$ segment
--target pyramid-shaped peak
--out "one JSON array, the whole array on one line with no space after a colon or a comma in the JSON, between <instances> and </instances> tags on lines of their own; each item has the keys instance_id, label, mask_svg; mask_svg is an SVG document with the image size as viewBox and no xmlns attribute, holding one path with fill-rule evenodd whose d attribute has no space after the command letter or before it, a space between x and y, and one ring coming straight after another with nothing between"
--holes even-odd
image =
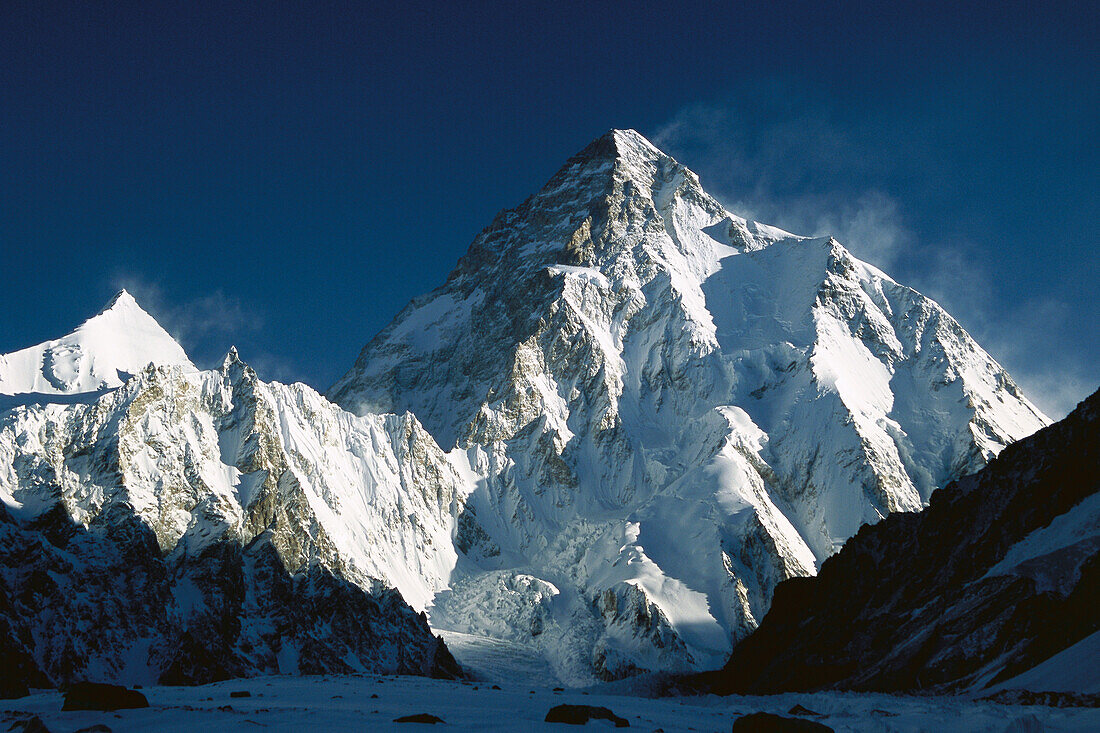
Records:
<instances>
[{"instance_id":1,"label":"pyramid-shaped peak","mask_svg":"<svg viewBox=\"0 0 1100 733\"><path fill-rule=\"evenodd\" d=\"M108 308L112 308L117 305L127 306L128 305L138 305L138 299L131 295L127 288L123 288L118 293L114 294L107 306Z\"/></svg>"},{"instance_id":2,"label":"pyramid-shaped peak","mask_svg":"<svg viewBox=\"0 0 1100 733\"><path fill-rule=\"evenodd\" d=\"M127 290L124 288L118 291L111 298L100 310L96 316L110 312L131 311L146 312L138 303L135 297Z\"/></svg>"},{"instance_id":3,"label":"pyramid-shaped peak","mask_svg":"<svg viewBox=\"0 0 1100 733\"><path fill-rule=\"evenodd\" d=\"M649 154L668 157L666 153L660 149L642 134L633 129L613 129L608 133L613 136L618 146L622 149L636 151L643 151Z\"/></svg>"},{"instance_id":4,"label":"pyramid-shaped peak","mask_svg":"<svg viewBox=\"0 0 1100 733\"><path fill-rule=\"evenodd\" d=\"M129 293L129 291L124 288L122 288L114 295L105 308L106 309L113 307L117 304L122 305L137 304L133 295Z\"/></svg>"},{"instance_id":5,"label":"pyramid-shaped peak","mask_svg":"<svg viewBox=\"0 0 1100 733\"><path fill-rule=\"evenodd\" d=\"M608 160L621 160L637 162L641 160L658 161L672 158L635 130L631 129L611 129L596 139L575 157L580 158L596 158Z\"/></svg>"},{"instance_id":6,"label":"pyramid-shaped peak","mask_svg":"<svg viewBox=\"0 0 1100 733\"><path fill-rule=\"evenodd\" d=\"M116 293L99 311L96 315L84 322L76 331L82 330L97 322L112 323L116 324L114 328L136 327L155 332L166 332L157 320L137 302L136 298L127 290L123 288Z\"/></svg>"},{"instance_id":7,"label":"pyramid-shaped peak","mask_svg":"<svg viewBox=\"0 0 1100 733\"><path fill-rule=\"evenodd\" d=\"M629 153L640 153L653 156L669 157L644 136L633 129L612 129L605 135L610 137L619 151L624 154Z\"/></svg>"},{"instance_id":8,"label":"pyramid-shaped peak","mask_svg":"<svg viewBox=\"0 0 1100 733\"><path fill-rule=\"evenodd\" d=\"M97 392L119 386L131 375L139 373L150 363L161 365L178 365L189 371L196 371L183 349L153 317L140 307L132 295L124 289L117 292L97 314L85 321L68 335L15 352L0 356L0 394L34 393L43 395Z\"/></svg>"},{"instance_id":9,"label":"pyramid-shaped peak","mask_svg":"<svg viewBox=\"0 0 1100 733\"><path fill-rule=\"evenodd\" d=\"M243 360L240 358L239 353L235 345L231 345L223 360L222 369L226 370L237 364L244 364Z\"/></svg>"},{"instance_id":10,"label":"pyramid-shaped peak","mask_svg":"<svg viewBox=\"0 0 1100 733\"><path fill-rule=\"evenodd\" d=\"M594 197L604 196L624 180L633 180L635 190L645 196L676 176L699 186L698 176L659 149L634 129L611 129L594 140L567 161L548 182L535 198L543 208L559 211L586 209ZM720 208L716 202L714 208Z\"/></svg>"}]
</instances>

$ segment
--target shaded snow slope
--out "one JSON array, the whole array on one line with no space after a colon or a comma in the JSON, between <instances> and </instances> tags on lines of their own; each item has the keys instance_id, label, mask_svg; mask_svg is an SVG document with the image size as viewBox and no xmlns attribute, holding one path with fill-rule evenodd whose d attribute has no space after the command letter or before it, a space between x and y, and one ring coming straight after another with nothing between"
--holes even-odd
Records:
<instances>
[{"instance_id":1,"label":"shaded snow slope","mask_svg":"<svg viewBox=\"0 0 1100 733\"><path fill-rule=\"evenodd\" d=\"M1081 694L1100 695L1100 666L1096 662L1100 657L1100 631L1096 631L1081 640L1021 674L995 685L992 690L1018 690L1063 692Z\"/></svg>"},{"instance_id":2,"label":"shaded snow slope","mask_svg":"<svg viewBox=\"0 0 1100 733\"><path fill-rule=\"evenodd\" d=\"M560 683L545 658L535 652L530 646L487 637L444 630L441 635L451 652L469 677L478 682L528 686L543 689L556 686Z\"/></svg>"},{"instance_id":3,"label":"shaded snow slope","mask_svg":"<svg viewBox=\"0 0 1100 733\"><path fill-rule=\"evenodd\" d=\"M0 356L0 395L14 395L30 393L36 396L81 394L115 388L149 364L178 365L191 372L195 369L178 343L147 313L142 309L127 291L121 290L101 312L64 337Z\"/></svg>"},{"instance_id":4,"label":"shaded snow slope","mask_svg":"<svg viewBox=\"0 0 1100 733\"><path fill-rule=\"evenodd\" d=\"M1048 423L995 361L936 303L857 259L832 238L808 239L732 215L702 189L697 176L632 131L611 131L569 161L542 190L515 209L503 212L478 236L443 286L411 302L361 353L355 365L328 393L333 400L356 413L412 411L444 450L472 490L457 521L455 573L430 610L433 625L532 646L548 656L561 678L577 684L655 669L683 671L717 666L765 613L777 582L811 573L865 523L922 507L937 487L981 467L1005 446Z\"/></svg>"},{"instance_id":5,"label":"shaded snow slope","mask_svg":"<svg viewBox=\"0 0 1100 733\"><path fill-rule=\"evenodd\" d=\"M1004 690L1095 692L1097 683L1095 656L1100 620L1096 605L1100 588L1100 398L1098 391L1063 420L1011 445L982 470L934 493L930 507L920 513L896 515L859 531L836 556L826 561L818 577L791 580L778 586L772 608L757 631L736 648L725 668L709 677L714 690L759 693L826 688L891 691Z\"/></svg>"}]
</instances>

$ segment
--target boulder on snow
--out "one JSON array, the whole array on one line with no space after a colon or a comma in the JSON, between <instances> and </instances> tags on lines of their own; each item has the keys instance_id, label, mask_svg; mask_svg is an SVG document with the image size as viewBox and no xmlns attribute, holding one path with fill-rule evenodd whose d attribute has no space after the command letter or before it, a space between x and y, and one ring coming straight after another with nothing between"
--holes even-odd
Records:
<instances>
[{"instance_id":1,"label":"boulder on snow","mask_svg":"<svg viewBox=\"0 0 1100 733\"><path fill-rule=\"evenodd\" d=\"M394 718L393 722L398 723L415 723L430 724L445 723L445 721L437 716L426 713L415 714Z\"/></svg>"},{"instance_id":2,"label":"boulder on snow","mask_svg":"<svg viewBox=\"0 0 1100 733\"><path fill-rule=\"evenodd\" d=\"M117 685L87 682L80 682L72 685L65 692L64 701L62 711L83 710L96 710L107 711L149 707L148 701L142 693Z\"/></svg>"},{"instance_id":3,"label":"boulder on snow","mask_svg":"<svg viewBox=\"0 0 1100 733\"><path fill-rule=\"evenodd\" d=\"M743 716L734 721L732 728L733 733L831 733L834 729L817 722L796 718L789 718L765 712L758 712Z\"/></svg>"},{"instance_id":4,"label":"boulder on snow","mask_svg":"<svg viewBox=\"0 0 1100 733\"><path fill-rule=\"evenodd\" d=\"M578 725L583 725L592 720L608 720L614 723L615 727L629 727L629 722L625 719L617 716L608 708L595 706L562 704L554 707L549 710L545 718L545 722L552 723L562 723Z\"/></svg>"}]
</instances>

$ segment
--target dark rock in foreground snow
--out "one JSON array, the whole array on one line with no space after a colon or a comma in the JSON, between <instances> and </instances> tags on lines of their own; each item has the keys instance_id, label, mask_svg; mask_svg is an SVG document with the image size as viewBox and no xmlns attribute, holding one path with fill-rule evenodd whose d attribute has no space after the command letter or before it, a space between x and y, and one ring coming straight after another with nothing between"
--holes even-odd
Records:
<instances>
[{"instance_id":1,"label":"dark rock in foreground snow","mask_svg":"<svg viewBox=\"0 0 1100 733\"><path fill-rule=\"evenodd\" d=\"M8 730L13 733L50 733L49 729L41 719L36 715L31 717L15 721Z\"/></svg>"},{"instance_id":2,"label":"dark rock in foreground snow","mask_svg":"<svg viewBox=\"0 0 1100 733\"><path fill-rule=\"evenodd\" d=\"M63 711L90 710L109 711L123 709L133 709L150 707L146 697L140 692L116 685L86 682L82 682L71 685L65 692Z\"/></svg>"},{"instance_id":3,"label":"dark rock in foreground snow","mask_svg":"<svg viewBox=\"0 0 1100 733\"><path fill-rule=\"evenodd\" d=\"M545 718L545 722L583 725L593 720L609 720L617 727L629 727L629 723L626 719L616 716L609 708L596 706L563 704L554 707L549 710Z\"/></svg>"},{"instance_id":4,"label":"dark rock in foreground snow","mask_svg":"<svg viewBox=\"0 0 1100 733\"><path fill-rule=\"evenodd\" d=\"M392 722L401 723L409 723L436 724L445 723L445 721L437 716L427 713L420 713L396 718Z\"/></svg>"},{"instance_id":5,"label":"dark rock in foreground snow","mask_svg":"<svg viewBox=\"0 0 1100 733\"><path fill-rule=\"evenodd\" d=\"M733 724L732 729L733 733L822 733L834 731L833 729L820 723L799 718L789 718L769 713L759 712L740 717Z\"/></svg>"}]
</instances>

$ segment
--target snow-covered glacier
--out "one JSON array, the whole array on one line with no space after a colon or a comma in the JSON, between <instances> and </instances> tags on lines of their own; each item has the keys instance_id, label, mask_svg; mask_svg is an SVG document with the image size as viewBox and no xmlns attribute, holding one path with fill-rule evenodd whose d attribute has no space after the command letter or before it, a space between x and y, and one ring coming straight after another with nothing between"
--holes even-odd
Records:
<instances>
[{"instance_id":1,"label":"snow-covered glacier","mask_svg":"<svg viewBox=\"0 0 1100 733\"><path fill-rule=\"evenodd\" d=\"M778 581L811 573L863 525L896 511L919 510L937 487L981 467L1005 446L1049 423L997 363L937 303L854 257L835 239L803 237L735 216L704 191L697 176L633 131L615 130L588 145L521 206L503 212L478 236L442 287L412 302L364 348L354 367L327 392L332 400L358 415L413 412L465 484L453 533L455 564L431 583L440 589L427 605L433 626L530 645L546 656L561 679L578 684L652 669L687 670L718 666L765 613Z\"/></svg>"}]
</instances>

